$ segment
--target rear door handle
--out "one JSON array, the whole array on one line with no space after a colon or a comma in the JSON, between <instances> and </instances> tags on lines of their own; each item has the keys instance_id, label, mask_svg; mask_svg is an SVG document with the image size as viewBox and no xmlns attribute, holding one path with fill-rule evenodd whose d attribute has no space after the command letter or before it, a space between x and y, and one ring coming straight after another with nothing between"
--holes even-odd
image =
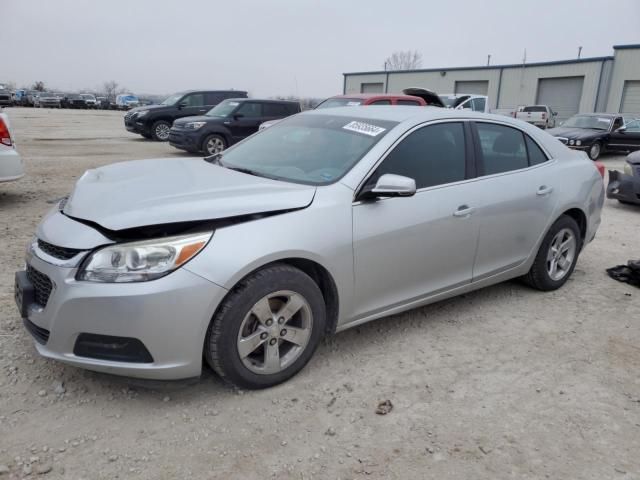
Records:
<instances>
[{"instance_id":1,"label":"rear door handle","mask_svg":"<svg viewBox=\"0 0 640 480\"><path fill-rule=\"evenodd\" d=\"M458 217L467 217L471 215L473 213L475 209L466 205L461 205L453 214L453 216Z\"/></svg>"},{"instance_id":2,"label":"rear door handle","mask_svg":"<svg viewBox=\"0 0 640 480\"><path fill-rule=\"evenodd\" d=\"M553 192L553 187L544 186L544 185L539 187L536 193L539 196L545 196Z\"/></svg>"}]
</instances>

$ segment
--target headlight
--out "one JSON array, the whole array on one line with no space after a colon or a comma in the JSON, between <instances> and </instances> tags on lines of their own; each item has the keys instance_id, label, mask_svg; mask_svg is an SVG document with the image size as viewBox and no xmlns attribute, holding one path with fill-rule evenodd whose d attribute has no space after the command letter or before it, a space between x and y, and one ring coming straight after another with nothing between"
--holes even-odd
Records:
<instances>
[{"instance_id":1,"label":"headlight","mask_svg":"<svg viewBox=\"0 0 640 480\"><path fill-rule=\"evenodd\" d=\"M576 142L572 139L568 141L569 145L574 145L575 143Z\"/></svg>"},{"instance_id":2,"label":"headlight","mask_svg":"<svg viewBox=\"0 0 640 480\"><path fill-rule=\"evenodd\" d=\"M633 174L631 163L625 162L623 169L623 173L627 175L632 176Z\"/></svg>"},{"instance_id":3,"label":"headlight","mask_svg":"<svg viewBox=\"0 0 640 480\"><path fill-rule=\"evenodd\" d=\"M213 232L202 233L111 245L98 250L91 254L80 269L77 276L78 280L109 283L139 282L157 279L170 273L187 262L201 251L210 239Z\"/></svg>"},{"instance_id":4,"label":"headlight","mask_svg":"<svg viewBox=\"0 0 640 480\"><path fill-rule=\"evenodd\" d=\"M582 144L581 140L576 140L576 143L575 141L576 146L580 146Z\"/></svg>"},{"instance_id":5,"label":"headlight","mask_svg":"<svg viewBox=\"0 0 640 480\"><path fill-rule=\"evenodd\" d=\"M187 129L191 129L196 130L200 128L207 123L205 122L187 122L184 127Z\"/></svg>"},{"instance_id":6,"label":"headlight","mask_svg":"<svg viewBox=\"0 0 640 480\"><path fill-rule=\"evenodd\" d=\"M140 111L136 113L136 118L139 118L144 116L148 114L150 112L148 111Z\"/></svg>"}]
</instances>

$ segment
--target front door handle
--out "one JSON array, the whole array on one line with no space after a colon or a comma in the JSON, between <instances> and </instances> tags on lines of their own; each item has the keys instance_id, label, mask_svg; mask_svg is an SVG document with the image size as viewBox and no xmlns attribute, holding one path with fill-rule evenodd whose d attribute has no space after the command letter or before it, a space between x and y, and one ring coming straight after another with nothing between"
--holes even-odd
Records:
<instances>
[{"instance_id":1,"label":"front door handle","mask_svg":"<svg viewBox=\"0 0 640 480\"><path fill-rule=\"evenodd\" d=\"M473 213L475 209L466 205L461 205L453 214L453 216L458 217L467 217L471 215Z\"/></svg>"},{"instance_id":2,"label":"front door handle","mask_svg":"<svg viewBox=\"0 0 640 480\"><path fill-rule=\"evenodd\" d=\"M539 196L545 196L553 192L553 187L549 187L545 185L539 187L536 193Z\"/></svg>"}]
</instances>

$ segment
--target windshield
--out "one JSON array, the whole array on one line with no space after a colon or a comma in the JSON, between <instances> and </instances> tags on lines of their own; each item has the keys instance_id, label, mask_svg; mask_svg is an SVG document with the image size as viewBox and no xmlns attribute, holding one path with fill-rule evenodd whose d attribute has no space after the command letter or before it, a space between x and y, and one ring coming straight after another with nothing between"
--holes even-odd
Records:
<instances>
[{"instance_id":1,"label":"windshield","mask_svg":"<svg viewBox=\"0 0 640 480\"><path fill-rule=\"evenodd\" d=\"M221 158L221 162L225 167L248 170L257 175L297 183L316 185L324 185L333 183L343 176L382 138L397 124L396 122L325 115L300 115L285 119L225 152Z\"/></svg>"},{"instance_id":2,"label":"windshield","mask_svg":"<svg viewBox=\"0 0 640 480\"><path fill-rule=\"evenodd\" d=\"M459 96L453 95L439 95L440 100L441 100L445 107L450 108L455 108L463 102L469 99L471 97L468 95L463 95Z\"/></svg>"},{"instance_id":3,"label":"windshield","mask_svg":"<svg viewBox=\"0 0 640 480\"><path fill-rule=\"evenodd\" d=\"M183 97L183 94L174 94L165 99L161 104L162 105L170 106L175 105L178 101L180 99Z\"/></svg>"},{"instance_id":4,"label":"windshield","mask_svg":"<svg viewBox=\"0 0 640 480\"><path fill-rule=\"evenodd\" d=\"M568 127L588 129L607 130L609 129L612 119L608 117L604 117L581 115L575 115L564 122L563 127Z\"/></svg>"},{"instance_id":5,"label":"windshield","mask_svg":"<svg viewBox=\"0 0 640 480\"><path fill-rule=\"evenodd\" d=\"M229 100L225 100L220 103L214 107L205 114L206 116L215 117L227 117L240 105L240 101Z\"/></svg>"},{"instance_id":6,"label":"windshield","mask_svg":"<svg viewBox=\"0 0 640 480\"><path fill-rule=\"evenodd\" d=\"M338 98L330 98L322 102L316 106L316 109L330 108L346 106L358 106L364 104L364 99L352 98L345 98L342 97Z\"/></svg>"}]
</instances>

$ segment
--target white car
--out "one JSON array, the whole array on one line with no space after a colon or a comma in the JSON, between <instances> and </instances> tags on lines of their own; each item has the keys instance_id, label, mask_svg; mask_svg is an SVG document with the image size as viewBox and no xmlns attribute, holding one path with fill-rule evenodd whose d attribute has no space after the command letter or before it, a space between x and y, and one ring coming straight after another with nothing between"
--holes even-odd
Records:
<instances>
[{"instance_id":1,"label":"white car","mask_svg":"<svg viewBox=\"0 0 640 480\"><path fill-rule=\"evenodd\" d=\"M555 118L557 114L548 105L530 105L519 108L514 117L543 129L552 128L556 126Z\"/></svg>"},{"instance_id":2,"label":"white car","mask_svg":"<svg viewBox=\"0 0 640 480\"><path fill-rule=\"evenodd\" d=\"M16 150L10 132L8 115L0 112L0 182L5 182L17 180L24 176L24 167L20 155Z\"/></svg>"}]
</instances>

